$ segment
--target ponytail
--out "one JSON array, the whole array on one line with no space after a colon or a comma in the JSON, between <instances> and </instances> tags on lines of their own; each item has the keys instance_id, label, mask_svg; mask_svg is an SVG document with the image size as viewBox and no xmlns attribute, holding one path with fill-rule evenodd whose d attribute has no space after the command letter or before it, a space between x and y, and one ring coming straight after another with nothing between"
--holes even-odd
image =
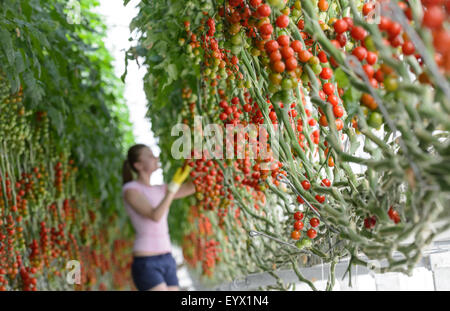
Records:
<instances>
[{"instance_id":1,"label":"ponytail","mask_svg":"<svg viewBox=\"0 0 450 311\"><path fill-rule=\"evenodd\" d=\"M129 162L127 158L124 162L123 167L122 173L123 179L123 184L124 184L133 180L133 176L131 168L129 164Z\"/></svg>"},{"instance_id":2,"label":"ponytail","mask_svg":"<svg viewBox=\"0 0 450 311\"><path fill-rule=\"evenodd\" d=\"M136 144L129 148L127 155L127 159L124 161L123 166L122 175L123 173L123 184L124 184L133 180L133 173L134 171L137 175L139 173L138 172L134 166L134 163L138 162L140 153L143 148L150 148L144 144Z\"/></svg>"}]
</instances>

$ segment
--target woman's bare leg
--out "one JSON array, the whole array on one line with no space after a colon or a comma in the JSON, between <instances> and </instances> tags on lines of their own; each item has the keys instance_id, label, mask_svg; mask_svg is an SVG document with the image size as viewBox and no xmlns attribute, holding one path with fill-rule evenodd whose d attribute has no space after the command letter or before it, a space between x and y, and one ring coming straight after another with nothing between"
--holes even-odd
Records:
<instances>
[{"instance_id":1,"label":"woman's bare leg","mask_svg":"<svg viewBox=\"0 0 450 311\"><path fill-rule=\"evenodd\" d=\"M165 282L164 282L162 283L161 283L155 286L148 290L149 291L166 291L168 290L167 286Z\"/></svg>"},{"instance_id":2,"label":"woman's bare leg","mask_svg":"<svg viewBox=\"0 0 450 311\"><path fill-rule=\"evenodd\" d=\"M177 286L167 286L167 290L170 291L179 291L179 287Z\"/></svg>"}]
</instances>

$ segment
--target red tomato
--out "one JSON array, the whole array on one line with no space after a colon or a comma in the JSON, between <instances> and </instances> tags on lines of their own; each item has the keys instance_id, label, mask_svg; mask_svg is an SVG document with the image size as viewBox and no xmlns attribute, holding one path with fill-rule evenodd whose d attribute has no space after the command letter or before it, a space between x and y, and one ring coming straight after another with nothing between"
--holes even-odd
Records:
<instances>
[{"instance_id":1,"label":"red tomato","mask_svg":"<svg viewBox=\"0 0 450 311\"><path fill-rule=\"evenodd\" d=\"M336 36L337 41L339 42L340 46L345 46L347 42L347 38L346 34L342 33Z\"/></svg>"},{"instance_id":2,"label":"red tomato","mask_svg":"<svg viewBox=\"0 0 450 311\"><path fill-rule=\"evenodd\" d=\"M320 203L323 203L325 200L325 196L323 195L317 195L315 196L316 200Z\"/></svg>"},{"instance_id":3,"label":"red tomato","mask_svg":"<svg viewBox=\"0 0 450 311\"><path fill-rule=\"evenodd\" d=\"M440 28L442 24L445 19L445 13L443 9L441 7L437 6L432 6L427 8L427 9L424 13L422 22L424 26L429 28L431 29L435 29Z\"/></svg>"},{"instance_id":4,"label":"red tomato","mask_svg":"<svg viewBox=\"0 0 450 311\"><path fill-rule=\"evenodd\" d=\"M367 56L367 51L364 47L358 46L352 51L352 55L353 55L359 59L359 61L363 61Z\"/></svg>"},{"instance_id":5,"label":"red tomato","mask_svg":"<svg viewBox=\"0 0 450 311\"><path fill-rule=\"evenodd\" d=\"M278 61L273 64L273 68L276 72L280 73L284 72L285 68L285 64L282 60Z\"/></svg>"},{"instance_id":6,"label":"red tomato","mask_svg":"<svg viewBox=\"0 0 450 311\"><path fill-rule=\"evenodd\" d=\"M290 45L293 50L298 53L302 50L302 45L300 41L298 40L296 40L292 42L291 45Z\"/></svg>"},{"instance_id":7,"label":"red tomato","mask_svg":"<svg viewBox=\"0 0 450 311\"><path fill-rule=\"evenodd\" d=\"M257 13L262 17L266 17L270 15L271 14L271 10L269 5L265 4L262 5L257 8Z\"/></svg>"},{"instance_id":8,"label":"red tomato","mask_svg":"<svg viewBox=\"0 0 450 311\"><path fill-rule=\"evenodd\" d=\"M305 180L301 182L301 184L305 191L306 189L306 191L309 190L311 187L311 185L309 181L307 180Z\"/></svg>"},{"instance_id":9,"label":"red tomato","mask_svg":"<svg viewBox=\"0 0 450 311\"><path fill-rule=\"evenodd\" d=\"M335 117L338 118L342 117L344 114L344 110L342 106L339 106L337 105L333 107L333 112Z\"/></svg>"},{"instance_id":10,"label":"red tomato","mask_svg":"<svg viewBox=\"0 0 450 311\"><path fill-rule=\"evenodd\" d=\"M344 125L342 120L341 119L337 119L336 118L335 123L337 130L338 131L342 130ZM329 165L330 167L334 166L334 161L332 157L329 158ZM331 166L330 164L331 162L332 164Z\"/></svg>"},{"instance_id":11,"label":"red tomato","mask_svg":"<svg viewBox=\"0 0 450 311\"><path fill-rule=\"evenodd\" d=\"M401 25L399 23L395 22L391 22L387 30L389 34L390 37L395 37L401 33L402 29Z\"/></svg>"},{"instance_id":12,"label":"red tomato","mask_svg":"<svg viewBox=\"0 0 450 311\"><path fill-rule=\"evenodd\" d=\"M275 50L277 51L272 52L269 57L272 64L273 63L274 63L281 60L282 58L282 56L279 50Z\"/></svg>"},{"instance_id":13,"label":"red tomato","mask_svg":"<svg viewBox=\"0 0 450 311\"><path fill-rule=\"evenodd\" d=\"M279 44L278 42L274 40L270 40L265 43L264 47L267 53L271 53L279 49Z\"/></svg>"},{"instance_id":14,"label":"red tomato","mask_svg":"<svg viewBox=\"0 0 450 311\"><path fill-rule=\"evenodd\" d=\"M326 98L326 95L324 91L322 90L321 90L317 93L319 93L319 97L323 100L327 99ZM320 107L319 108L320 110Z\"/></svg>"},{"instance_id":15,"label":"red tomato","mask_svg":"<svg viewBox=\"0 0 450 311\"><path fill-rule=\"evenodd\" d=\"M335 106L339 104L339 100L337 96L333 94L332 94L328 96L327 100L331 105Z\"/></svg>"},{"instance_id":16,"label":"red tomato","mask_svg":"<svg viewBox=\"0 0 450 311\"><path fill-rule=\"evenodd\" d=\"M331 78L333 75L333 71L332 69L328 67L324 67L323 69L322 67L322 70L320 74L320 76L323 80L327 80Z\"/></svg>"},{"instance_id":17,"label":"red tomato","mask_svg":"<svg viewBox=\"0 0 450 311\"><path fill-rule=\"evenodd\" d=\"M378 28L382 31L387 31L390 27L390 23L391 25L392 21L386 17L382 16L380 18L380 25L379 23Z\"/></svg>"},{"instance_id":18,"label":"red tomato","mask_svg":"<svg viewBox=\"0 0 450 311\"><path fill-rule=\"evenodd\" d=\"M343 20L347 23L348 27L348 30L352 30L354 24L353 23L353 19L349 17L344 17Z\"/></svg>"},{"instance_id":19,"label":"red tomato","mask_svg":"<svg viewBox=\"0 0 450 311\"><path fill-rule=\"evenodd\" d=\"M266 23L262 25L259 29L261 33L261 34L266 35L271 35L273 32L273 27L270 23Z\"/></svg>"},{"instance_id":20,"label":"red tomato","mask_svg":"<svg viewBox=\"0 0 450 311\"><path fill-rule=\"evenodd\" d=\"M373 65L375 64L377 60L377 56L376 53L369 51L367 53L366 60L368 64Z\"/></svg>"},{"instance_id":21,"label":"red tomato","mask_svg":"<svg viewBox=\"0 0 450 311\"><path fill-rule=\"evenodd\" d=\"M311 228L311 230L310 228L307 232L308 237L312 239L314 239L317 235L317 234L316 230L315 230Z\"/></svg>"},{"instance_id":22,"label":"red tomato","mask_svg":"<svg viewBox=\"0 0 450 311\"><path fill-rule=\"evenodd\" d=\"M299 240L301 235L299 231L295 230L293 232L292 230L291 237L291 238L295 240Z\"/></svg>"},{"instance_id":23,"label":"red tomato","mask_svg":"<svg viewBox=\"0 0 450 311\"><path fill-rule=\"evenodd\" d=\"M325 0L319 0L318 5L320 11L324 12L328 10L329 5L327 1Z\"/></svg>"},{"instance_id":24,"label":"red tomato","mask_svg":"<svg viewBox=\"0 0 450 311\"><path fill-rule=\"evenodd\" d=\"M363 65L363 70L364 70L366 74L369 79L372 79L375 71L374 70L372 66L368 64L364 64L366 65Z\"/></svg>"},{"instance_id":25,"label":"red tomato","mask_svg":"<svg viewBox=\"0 0 450 311\"><path fill-rule=\"evenodd\" d=\"M316 227L320 224L320 220L317 218L314 217L310 219L310 224L312 227Z\"/></svg>"},{"instance_id":26,"label":"red tomato","mask_svg":"<svg viewBox=\"0 0 450 311\"><path fill-rule=\"evenodd\" d=\"M356 26L352 28L351 32L351 36L356 40L362 41L367 35L367 34L366 30L362 27L360 26Z\"/></svg>"},{"instance_id":27,"label":"red tomato","mask_svg":"<svg viewBox=\"0 0 450 311\"><path fill-rule=\"evenodd\" d=\"M402 50L405 55L410 55L414 54L415 50L415 48L414 44L410 41L406 41L402 46Z\"/></svg>"},{"instance_id":28,"label":"red tomato","mask_svg":"<svg viewBox=\"0 0 450 311\"><path fill-rule=\"evenodd\" d=\"M330 95L334 94L335 90L335 88L333 84L331 83L325 83L323 86L323 91L326 95Z\"/></svg>"},{"instance_id":29,"label":"red tomato","mask_svg":"<svg viewBox=\"0 0 450 311\"><path fill-rule=\"evenodd\" d=\"M289 22L289 17L283 14L279 16L276 21L276 25L280 28L286 28L288 26Z\"/></svg>"},{"instance_id":30,"label":"red tomato","mask_svg":"<svg viewBox=\"0 0 450 311\"><path fill-rule=\"evenodd\" d=\"M307 50L303 50L299 52L299 60L304 63L308 62L311 57L312 57L311 52L310 54Z\"/></svg>"},{"instance_id":31,"label":"red tomato","mask_svg":"<svg viewBox=\"0 0 450 311\"><path fill-rule=\"evenodd\" d=\"M328 62L326 53L324 51L320 51L318 54L318 57L321 63L326 63Z\"/></svg>"},{"instance_id":32,"label":"red tomato","mask_svg":"<svg viewBox=\"0 0 450 311\"><path fill-rule=\"evenodd\" d=\"M289 36L285 35L282 35L278 37L277 42L278 42L280 46L288 46L290 42L290 40Z\"/></svg>"},{"instance_id":33,"label":"red tomato","mask_svg":"<svg viewBox=\"0 0 450 311\"><path fill-rule=\"evenodd\" d=\"M283 46L285 47L282 47L280 51L281 51L281 55L282 55L284 59L288 59L294 56L294 51L291 47L287 46Z\"/></svg>"},{"instance_id":34,"label":"red tomato","mask_svg":"<svg viewBox=\"0 0 450 311\"><path fill-rule=\"evenodd\" d=\"M294 224L294 229L298 231L301 231L304 227L304 225L302 221L301 220L297 220Z\"/></svg>"},{"instance_id":35,"label":"red tomato","mask_svg":"<svg viewBox=\"0 0 450 311\"><path fill-rule=\"evenodd\" d=\"M326 187L330 187L331 185L331 183L329 179L326 178L322 180L322 185Z\"/></svg>"},{"instance_id":36,"label":"red tomato","mask_svg":"<svg viewBox=\"0 0 450 311\"><path fill-rule=\"evenodd\" d=\"M219 116L219 118L223 121L227 119L228 117L228 115L226 113L222 112Z\"/></svg>"},{"instance_id":37,"label":"red tomato","mask_svg":"<svg viewBox=\"0 0 450 311\"><path fill-rule=\"evenodd\" d=\"M262 1L263 0L250 0L250 5L255 8L259 7L261 5Z\"/></svg>"},{"instance_id":38,"label":"red tomato","mask_svg":"<svg viewBox=\"0 0 450 311\"><path fill-rule=\"evenodd\" d=\"M342 19L335 21L334 26L335 31L339 34L343 33L349 29L348 25L346 21Z\"/></svg>"},{"instance_id":39,"label":"red tomato","mask_svg":"<svg viewBox=\"0 0 450 311\"><path fill-rule=\"evenodd\" d=\"M372 3L370 2L365 4L364 3L363 9L362 11L364 16L367 16L375 7L376 6Z\"/></svg>"},{"instance_id":40,"label":"red tomato","mask_svg":"<svg viewBox=\"0 0 450 311\"><path fill-rule=\"evenodd\" d=\"M270 119L273 121L277 120L277 116L275 112L276 111L271 111L269 114Z\"/></svg>"},{"instance_id":41,"label":"red tomato","mask_svg":"<svg viewBox=\"0 0 450 311\"><path fill-rule=\"evenodd\" d=\"M286 60L286 69L289 71L291 71L297 68L297 59L296 61L295 57L292 57Z\"/></svg>"}]
</instances>

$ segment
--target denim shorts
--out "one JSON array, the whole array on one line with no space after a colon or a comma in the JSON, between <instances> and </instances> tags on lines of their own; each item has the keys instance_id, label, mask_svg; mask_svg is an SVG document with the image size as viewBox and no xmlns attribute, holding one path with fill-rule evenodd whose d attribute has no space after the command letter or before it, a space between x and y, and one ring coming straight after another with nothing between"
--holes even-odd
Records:
<instances>
[{"instance_id":1,"label":"denim shorts","mask_svg":"<svg viewBox=\"0 0 450 311\"><path fill-rule=\"evenodd\" d=\"M165 282L169 286L179 286L177 275L177 264L171 253L167 253L159 255L138 257L133 257L132 268L131 266L133 280L136 287L139 291L146 291L159 284Z\"/></svg>"}]
</instances>

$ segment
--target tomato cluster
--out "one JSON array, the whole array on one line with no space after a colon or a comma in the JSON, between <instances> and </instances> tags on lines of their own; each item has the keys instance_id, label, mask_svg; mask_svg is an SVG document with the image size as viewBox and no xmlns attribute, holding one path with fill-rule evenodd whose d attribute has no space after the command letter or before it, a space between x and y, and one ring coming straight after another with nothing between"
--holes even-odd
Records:
<instances>
[{"instance_id":1,"label":"tomato cluster","mask_svg":"<svg viewBox=\"0 0 450 311\"><path fill-rule=\"evenodd\" d=\"M0 94L0 111L10 115L13 125L10 129L3 121L0 126L0 135L6 139L7 149L0 147L0 186L1 190L0 201L0 290L39 290L67 288L66 275L66 263L70 260L78 260L81 264L81 284L73 286L77 290L119 288L130 288L129 272L131 241L118 239L105 228L116 225L116 219L95 220L101 211L98 201L75 196L80 189L76 182L78 169L74 159L70 158L68 149L56 154L53 132L50 129L49 117L45 111L28 111L22 101L22 89L16 94L10 95L4 80L0 79L5 92ZM113 278L112 282L108 284L98 282L99 277L109 275ZM119 251L111 260L108 254L115 251ZM23 146L30 148L30 152L24 152ZM35 157L30 159L30 153Z\"/></svg>"}]
</instances>

